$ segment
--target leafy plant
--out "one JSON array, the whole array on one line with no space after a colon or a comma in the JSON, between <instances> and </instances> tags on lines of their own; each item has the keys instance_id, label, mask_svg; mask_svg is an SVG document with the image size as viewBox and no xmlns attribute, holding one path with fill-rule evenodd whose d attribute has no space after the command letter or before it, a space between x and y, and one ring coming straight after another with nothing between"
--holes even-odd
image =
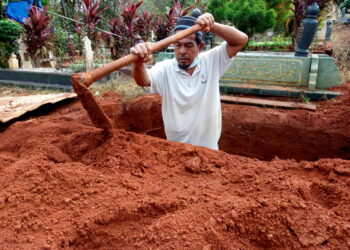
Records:
<instances>
[{"instance_id":1,"label":"leafy plant","mask_svg":"<svg viewBox=\"0 0 350 250\"><path fill-rule=\"evenodd\" d=\"M137 26L137 22L138 24L139 17L137 14L137 10L141 5L144 1L136 2L131 2L127 0L125 5L122 0L119 0L120 3L122 7L122 11L120 14L121 20L122 18L123 23L126 33L122 34L123 35L128 36L132 43L135 39L139 39L136 36Z\"/></svg>"},{"instance_id":2,"label":"leafy plant","mask_svg":"<svg viewBox=\"0 0 350 250\"><path fill-rule=\"evenodd\" d=\"M276 13L273 9L269 9L264 0L210 0L208 4L208 11L212 13L217 21L228 21L232 23L239 29L246 33L250 37L256 33L261 33L270 28L274 27L276 17Z\"/></svg>"},{"instance_id":3,"label":"leafy plant","mask_svg":"<svg viewBox=\"0 0 350 250\"><path fill-rule=\"evenodd\" d=\"M301 92L300 97L302 101L303 102L307 104L313 104L311 102L311 98L307 97L303 92Z\"/></svg>"},{"instance_id":4,"label":"leafy plant","mask_svg":"<svg viewBox=\"0 0 350 250\"><path fill-rule=\"evenodd\" d=\"M154 22L153 24L154 13L150 14L146 11L143 11L141 15L139 15L139 18L137 22L137 29L138 33L142 39L144 41L148 41L150 37L149 36L153 27Z\"/></svg>"},{"instance_id":5,"label":"leafy plant","mask_svg":"<svg viewBox=\"0 0 350 250\"><path fill-rule=\"evenodd\" d=\"M174 12L174 16L176 20L176 22L179 17L187 15L190 11L191 10L195 8L196 7L192 5L183 10L182 9L182 8L181 4L179 0L174 0L173 3Z\"/></svg>"},{"instance_id":6,"label":"leafy plant","mask_svg":"<svg viewBox=\"0 0 350 250\"><path fill-rule=\"evenodd\" d=\"M152 20L155 14L150 14L146 11L141 12L141 14L138 14L138 8L143 4L143 0L139 2L135 1L126 0L125 3L121 0L119 0L122 7L122 9L117 18L112 19L109 23L109 27L111 32L117 36L113 36L113 45L111 49L112 58L116 59L127 52L127 49L134 45L134 44L142 39L146 42L149 38L150 31L153 24Z\"/></svg>"},{"instance_id":7,"label":"leafy plant","mask_svg":"<svg viewBox=\"0 0 350 250\"><path fill-rule=\"evenodd\" d=\"M92 0L83 0L83 6L85 13L85 17L86 33L88 37L92 42L92 46L94 50L97 46L97 42L99 38L99 34L96 30L97 27L101 20L100 14L105 10L108 9L108 6L102 9L99 9L100 5L100 0L97 0L95 4Z\"/></svg>"},{"instance_id":8,"label":"leafy plant","mask_svg":"<svg viewBox=\"0 0 350 250\"><path fill-rule=\"evenodd\" d=\"M168 9L167 13L164 15L158 15L154 24L154 27L156 27L154 31L156 36L156 40L158 41L163 39L169 36L171 33L179 17L187 15L195 6L190 6L183 10L181 4L179 0L175 0L173 1L173 5L172 7Z\"/></svg>"},{"instance_id":9,"label":"leafy plant","mask_svg":"<svg viewBox=\"0 0 350 250\"><path fill-rule=\"evenodd\" d=\"M290 0L292 1L287 1L281 4L281 7L285 7L290 9L291 10L293 14L291 18L287 21L286 26L288 27L290 22L293 22L293 30L292 34L293 42L293 46L299 37L300 29L302 22L305 17L307 7L312 4L316 2L319 6L321 11L320 10L319 19L320 19L325 12L327 12L329 7L332 2L332 0Z\"/></svg>"},{"instance_id":10,"label":"leafy plant","mask_svg":"<svg viewBox=\"0 0 350 250\"><path fill-rule=\"evenodd\" d=\"M340 4L339 8L342 9L344 8L349 9L350 7L350 0L346 0Z\"/></svg>"},{"instance_id":11,"label":"leafy plant","mask_svg":"<svg viewBox=\"0 0 350 250\"><path fill-rule=\"evenodd\" d=\"M278 32L282 32L286 33L287 29L286 25L292 13L291 8L290 10L291 3L287 1L283 0L266 0L266 1L268 8L274 9L277 15L276 17L276 21L275 25L273 29Z\"/></svg>"},{"instance_id":12,"label":"leafy plant","mask_svg":"<svg viewBox=\"0 0 350 250\"><path fill-rule=\"evenodd\" d=\"M23 26L25 30L25 35L23 41L26 45L27 51L31 58L34 63L35 68L40 66L40 61L41 57L45 56L45 52L53 46L51 42L52 40L52 36L51 29L49 25L50 19L46 14L48 7L46 6L42 11L34 7L31 7L28 18L25 19Z\"/></svg>"},{"instance_id":13,"label":"leafy plant","mask_svg":"<svg viewBox=\"0 0 350 250\"><path fill-rule=\"evenodd\" d=\"M18 50L18 43L16 43L20 36L21 32L23 32L23 30L22 26L18 23L14 21L12 21L8 19L4 19L0 20L0 49L1 53L0 60L0 67L3 68L7 67L7 62L9 58L12 53L16 53Z\"/></svg>"}]
</instances>

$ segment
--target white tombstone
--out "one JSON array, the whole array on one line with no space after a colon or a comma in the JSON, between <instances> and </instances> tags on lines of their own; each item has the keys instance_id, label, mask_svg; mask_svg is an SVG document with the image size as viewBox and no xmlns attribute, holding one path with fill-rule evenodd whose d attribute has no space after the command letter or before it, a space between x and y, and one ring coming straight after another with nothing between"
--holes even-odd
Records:
<instances>
[{"instance_id":1,"label":"white tombstone","mask_svg":"<svg viewBox=\"0 0 350 250\"><path fill-rule=\"evenodd\" d=\"M56 61L55 59L54 61L55 57L52 51L51 50L48 52L48 56L50 60L49 63L51 68L55 68L56 66Z\"/></svg>"},{"instance_id":2,"label":"white tombstone","mask_svg":"<svg viewBox=\"0 0 350 250\"><path fill-rule=\"evenodd\" d=\"M26 47L22 40L23 39L19 39L18 41L19 45L19 53L21 61L21 68L33 68L33 65L29 56L26 50Z\"/></svg>"},{"instance_id":3,"label":"white tombstone","mask_svg":"<svg viewBox=\"0 0 350 250\"><path fill-rule=\"evenodd\" d=\"M9 68L12 69L18 69L19 67L19 63L17 58L15 54L13 53L12 53L8 61Z\"/></svg>"},{"instance_id":4,"label":"white tombstone","mask_svg":"<svg viewBox=\"0 0 350 250\"><path fill-rule=\"evenodd\" d=\"M94 53L91 46L91 42L89 38L86 35L83 39L84 46L83 50L83 54L85 58L86 66L86 70L88 71L92 69L93 67L93 55Z\"/></svg>"}]
</instances>

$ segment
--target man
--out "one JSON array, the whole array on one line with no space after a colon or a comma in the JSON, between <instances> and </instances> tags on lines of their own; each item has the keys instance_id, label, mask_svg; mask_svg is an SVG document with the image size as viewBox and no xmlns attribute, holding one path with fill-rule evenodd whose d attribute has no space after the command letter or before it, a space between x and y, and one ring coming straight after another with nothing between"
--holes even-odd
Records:
<instances>
[{"instance_id":1,"label":"man","mask_svg":"<svg viewBox=\"0 0 350 250\"><path fill-rule=\"evenodd\" d=\"M233 27L215 22L213 16L209 13L205 13L196 19L192 17L180 17L175 27L175 32L182 30L197 24L201 25L202 32L198 32L178 41L174 45L175 58L157 63L157 64L147 71L143 63L150 61L150 45L147 43L141 43L130 49L130 52L139 56L140 60L132 66L132 72L134 79L138 85L150 87L151 92L160 94L162 98L162 113L166 136L168 140L174 141L207 147L213 149L218 149L218 143L221 133L221 111L219 87L219 79L226 70L228 69L233 57L244 47L248 40L247 35ZM199 54L205 44L202 42L203 32L210 32L226 40L223 44L208 51Z\"/></svg>"}]
</instances>

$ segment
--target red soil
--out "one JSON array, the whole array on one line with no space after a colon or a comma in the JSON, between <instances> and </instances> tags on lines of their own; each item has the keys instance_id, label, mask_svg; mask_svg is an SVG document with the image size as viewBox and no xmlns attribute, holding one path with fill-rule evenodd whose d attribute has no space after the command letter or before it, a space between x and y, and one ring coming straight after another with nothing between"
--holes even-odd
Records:
<instances>
[{"instance_id":1,"label":"red soil","mask_svg":"<svg viewBox=\"0 0 350 250\"><path fill-rule=\"evenodd\" d=\"M32 116L29 120L15 122L0 134L0 249L89 249L93 248L108 249L277 249L350 249L350 162L347 157L349 142L340 157L345 159L322 159L314 162L276 159L265 161L168 141L144 134L162 136L159 99L154 96L146 96L124 103L117 95L108 93L100 101L109 116L118 123L119 129L113 130L113 137L105 138L99 129L93 127L79 101L58 108L44 116ZM269 109L236 105L223 105L224 132L233 131L231 136L247 133L249 124L252 131L259 131L252 136L262 135L263 130L252 125L263 122L271 130L280 132L280 142L288 134L281 129L288 123L293 128L307 129L345 137L343 144L349 138L350 98L349 84L338 89L346 94L336 100L320 103L316 112ZM273 143L266 142L277 148L277 140ZM298 152L297 145L293 149L296 157ZM221 141L221 147L230 147ZM142 133L138 134L125 130L132 130ZM295 134L296 142L301 134ZM259 143L255 149L259 152ZM259 155L264 156L261 149ZM247 153L254 155L253 151Z\"/></svg>"}]
</instances>

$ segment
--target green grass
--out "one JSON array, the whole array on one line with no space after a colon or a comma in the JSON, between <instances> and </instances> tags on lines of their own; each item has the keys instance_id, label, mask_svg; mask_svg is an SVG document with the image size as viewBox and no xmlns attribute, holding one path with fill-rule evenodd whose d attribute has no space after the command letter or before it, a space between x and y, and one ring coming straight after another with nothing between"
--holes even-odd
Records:
<instances>
[{"instance_id":1,"label":"green grass","mask_svg":"<svg viewBox=\"0 0 350 250\"><path fill-rule=\"evenodd\" d=\"M312 99L308 97L303 93L301 93L300 97L301 101L305 103L306 104L312 104L311 100Z\"/></svg>"},{"instance_id":2,"label":"green grass","mask_svg":"<svg viewBox=\"0 0 350 250\"><path fill-rule=\"evenodd\" d=\"M95 83L89 88L94 95L99 95L107 91L113 91L121 93L125 99L133 98L143 94L144 92L142 88L136 85L136 84L130 76L123 75L104 83ZM7 96L15 96L34 95L56 93L61 93L63 90L55 89L44 89L29 87L23 87L13 86L15 87L5 85L3 86L0 85L0 97Z\"/></svg>"}]
</instances>

